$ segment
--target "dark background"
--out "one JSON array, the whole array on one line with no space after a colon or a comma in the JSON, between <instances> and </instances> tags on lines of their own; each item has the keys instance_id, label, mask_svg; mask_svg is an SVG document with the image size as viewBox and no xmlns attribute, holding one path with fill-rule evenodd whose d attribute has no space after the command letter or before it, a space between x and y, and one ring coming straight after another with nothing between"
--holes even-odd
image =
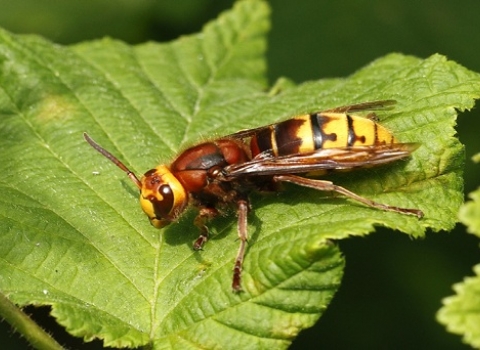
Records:
<instances>
[{"instance_id":1,"label":"dark background","mask_svg":"<svg viewBox=\"0 0 480 350\"><path fill-rule=\"evenodd\" d=\"M347 262L344 281L333 302L316 326L301 333L291 349L324 349L401 348L468 349L458 336L449 334L435 319L435 314L441 305L441 299L453 293L451 286L472 273L472 266L480 261L477 238L466 233L460 224L454 232L428 233L425 239L415 241L402 233L380 230L365 238L353 238L340 243ZM449 0L356 0L332 1L304 0L300 3L272 0L272 29L269 37L268 60L270 83L283 75L297 82L330 77L346 77L373 60L390 52L399 52L424 58L438 52L472 70L480 72L480 0L453 1ZM205 23L232 5L233 1L195 0L170 1L138 0L90 0L76 1L0 0L0 26L16 33L36 33L60 44L67 44L109 36L134 44L151 40L158 41L172 40L181 35L198 32ZM478 109L460 116L458 130L461 141L466 144L467 160L465 194L473 190L479 185L478 171L480 166L472 163L469 158L480 150L478 135L480 114ZM0 342L5 349L24 349L28 345L12 332L8 324L2 323L0 327ZM78 340L73 342L67 335L57 334L55 338L72 349L101 349L101 342L84 344ZM27 308L39 320L48 319L48 310Z\"/></svg>"}]
</instances>

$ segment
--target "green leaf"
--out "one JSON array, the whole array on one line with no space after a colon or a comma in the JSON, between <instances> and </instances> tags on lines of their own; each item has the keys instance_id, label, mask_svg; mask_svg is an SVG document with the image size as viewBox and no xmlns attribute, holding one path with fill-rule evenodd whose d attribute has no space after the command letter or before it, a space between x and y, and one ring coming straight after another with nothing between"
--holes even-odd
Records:
<instances>
[{"instance_id":1,"label":"green leaf","mask_svg":"<svg viewBox=\"0 0 480 350\"><path fill-rule=\"evenodd\" d=\"M480 237L480 189L478 189L468 195L472 200L466 203L460 208L459 215L460 221L467 226L467 230L471 233L476 235ZM474 162L480 162L480 152L473 157Z\"/></svg>"},{"instance_id":2,"label":"green leaf","mask_svg":"<svg viewBox=\"0 0 480 350\"><path fill-rule=\"evenodd\" d=\"M206 26L200 34L184 37L170 43L133 46L109 39L62 48L34 36L17 36L0 31L0 156L2 167L0 213L0 290L17 304L52 305L52 313L69 332L86 339L101 338L109 346L138 346L150 343L156 348L252 348L286 348L300 331L314 324L328 305L341 280L344 262L337 248L328 240L369 233L379 224L421 237L426 229L452 229L462 197L463 147L454 136L456 110L470 109L480 90L480 76L436 54L426 60L395 54L381 58L347 78L312 81L297 86L283 79L269 91L265 76L266 33L269 26L267 5L260 1L241 1L231 10ZM384 167L331 176L331 180L361 195L387 204L421 209L426 213L423 219L368 208L349 200L291 186L277 195L253 194L249 226L250 242L244 267L243 294L233 294L230 289L232 264L238 247L234 214L216 219L209 225L213 234L204 251L194 252L190 246L198 234L193 224L194 210L187 212L178 223L159 231L151 227L139 208L137 190L124 174L85 143L81 134L85 131L137 173L145 172L161 162L170 162L177 153L198 141L273 122L297 114L343 105L382 99L397 99L396 108L377 112L382 123L404 142L418 142L422 144L409 160Z\"/></svg>"},{"instance_id":3,"label":"green leaf","mask_svg":"<svg viewBox=\"0 0 480 350\"><path fill-rule=\"evenodd\" d=\"M448 331L463 336L463 341L475 348L480 348L480 314L479 310L480 286L480 264L474 267L475 276L465 278L463 282L454 285L454 290L456 295L448 297L443 300L443 305L437 315L438 321L447 327Z\"/></svg>"},{"instance_id":4,"label":"green leaf","mask_svg":"<svg viewBox=\"0 0 480 350\"><path fill-rule=\"evenodd\" d=\"M437 315L437 319L446 326L449 331L463 336L463 341L476 348L480 348L480 264L474 267L475 276L465 278L463 282L454 285L454 290L456 295L448 297L443 300L443 306L439 311ZM469 195L472 200L461 206L459 213L459 218L467 227L467 231L480 237L480 188Z\"/></svg>"}]
</instances>

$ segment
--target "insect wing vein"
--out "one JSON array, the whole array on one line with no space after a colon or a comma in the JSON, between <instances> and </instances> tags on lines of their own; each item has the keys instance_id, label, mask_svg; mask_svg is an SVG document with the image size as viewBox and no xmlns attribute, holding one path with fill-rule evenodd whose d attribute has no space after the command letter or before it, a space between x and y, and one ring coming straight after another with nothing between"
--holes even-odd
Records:
<instances>
[{"instance_id":1,"label":"insect wing vein","mask_svg":"<svg viewBox=\"0 0 480 350\"><path fill-rule=\"evenodd\" d=\"M229 166L224 169L223 173L226 178L231 178L247 176L293 174L306 173L325 170L334 170L349 169L361 167L367 167L391 162L405 157L418 147L418 144L412 143L398 143L393 145L371 146L366 146L347 148L340 148L320 149L314 152L306 154L296 154L277 157L271 156L269 157L262 154L248 162Z\"/></svg>"}]
</instances>

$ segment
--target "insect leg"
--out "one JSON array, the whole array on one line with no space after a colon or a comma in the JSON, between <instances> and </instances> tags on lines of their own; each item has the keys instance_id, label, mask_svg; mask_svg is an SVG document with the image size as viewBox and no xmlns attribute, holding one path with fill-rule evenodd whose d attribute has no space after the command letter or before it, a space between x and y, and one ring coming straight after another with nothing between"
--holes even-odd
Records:
<instances>
[{"instance_id":1,"label":"insect leg","mask_svg":"<svg viewBox=\"0 0 480 350\"><path fill-rule=\"evenodd\" d=\"M387 211L391 211L404 214L414 215L421 219L424 215L422 211L417 209L402 208L394 206L391 206L373 201L369 199L362 197L340 186L338 186L329 181L306 178L294 175L277 175L273 177L274 181L281 182L288 182L322 191L327 191L336 192L359 202L367 206Z\"/></svg>"},{"instance_id":2,"label":"insect leg","mask_svg":"<svg viewBox=\"0 0 480 350\"><path fill-rule=\"evenodd\" d=\"M207 225L206 227L206 222L217 215L218 215L218 211L214 208L208 207L203 207L199 209L199 213L196 217L194 221L195 226L199 227L200 232L200 236L196 239L193 245L193 250L202 250L204 244L208 241L209 235L209 231Z\"/></svg>"},{"instance_id":3,"label":"insect leg","mask_svg":"<svg viewBox=\"0 0 480 350\"><path fill-rule=\"evenodd\" d=\"M248 200L242 199L237 201L238 209L237 216L238 214L238 236L240 240L240 244L235 261L233 272L232 290L235 292L239 292L242 291L241 284L241 274L248 236L247 227L247 216L249 207Z\"/></svg>"}]
</instances>

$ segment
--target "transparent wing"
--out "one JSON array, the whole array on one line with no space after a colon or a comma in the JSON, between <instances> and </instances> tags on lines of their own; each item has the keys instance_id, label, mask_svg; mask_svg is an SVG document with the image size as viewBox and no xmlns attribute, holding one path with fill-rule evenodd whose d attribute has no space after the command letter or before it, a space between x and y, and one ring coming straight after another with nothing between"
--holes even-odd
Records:
<instances>
[{"instance_id":1,"label":"transparent wing","mask_svg":"<svg viewBox=\"0 0 480 350\"><path fill-rule=\"evenodd\" d=\"M357 168L374 166L395 161L409 156L420 145L417 143L395 143L397 144L353 147L349 148L340 148L320 149L314 152L303 154L295 154L277 157L267 153L262 153L250 161L240 164L236 164L228 166L223 170L223 175L226 179L247 176L270 175L295 174Z\"/></svg>"}]
</instances>

